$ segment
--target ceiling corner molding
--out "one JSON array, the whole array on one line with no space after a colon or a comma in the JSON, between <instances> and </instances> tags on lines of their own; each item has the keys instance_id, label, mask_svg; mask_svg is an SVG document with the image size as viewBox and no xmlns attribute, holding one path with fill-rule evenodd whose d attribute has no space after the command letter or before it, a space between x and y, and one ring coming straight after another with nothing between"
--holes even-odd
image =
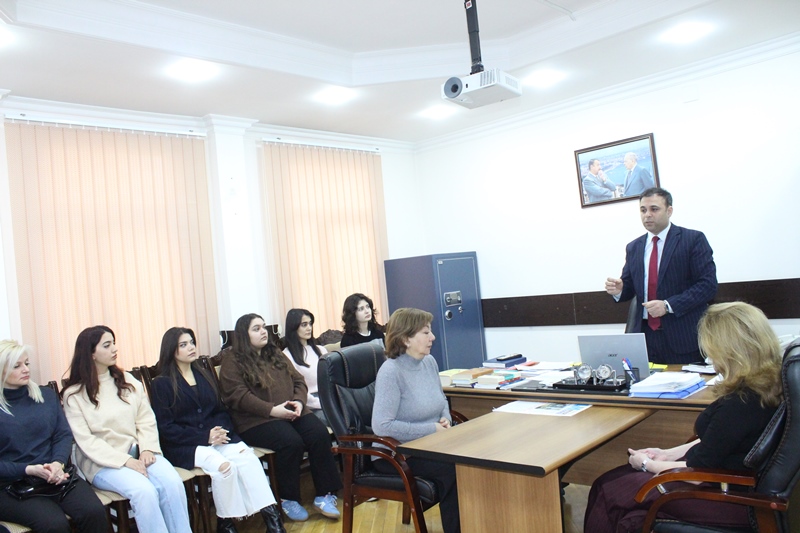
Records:
<instances>
[{"instance_id":1,"label":"ceiling corner molding","mask_svg":"<svg viewBox=\"0 0 800 533\"><path fill-rule=\"evenodd\" d=\"M235 65L273 70L309 77L342 85L352 85L352 53L251 28L166 9L130 0L83 0L79 2L60 2L56 0L16 0L17 14L13 22L20 25L48 29L116 42L151 48L178 55Z\"/></svg>"}]
</instances>

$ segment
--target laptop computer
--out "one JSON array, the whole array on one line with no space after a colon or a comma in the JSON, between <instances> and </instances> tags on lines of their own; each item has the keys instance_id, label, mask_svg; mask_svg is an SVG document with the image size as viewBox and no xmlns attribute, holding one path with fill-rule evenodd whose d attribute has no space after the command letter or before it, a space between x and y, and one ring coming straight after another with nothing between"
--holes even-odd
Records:
<instances>
[{"instance_id":1,"label":"laptop computer","mask_svg":"<svg viewBox=\"0 0 800 533\"><path fill-rule=\"evenodd\" d=\"M627 358L631 363L631 367L638 370L638 375L640 380L650 376L647 350L644 333L629 333L625 334L579 335L578 339L581 362L590 365L594 370L603 364L609 364L616 372L618 378L625 379L625 373L622 363L622 358Z\"/></svg>"}]
</instances>

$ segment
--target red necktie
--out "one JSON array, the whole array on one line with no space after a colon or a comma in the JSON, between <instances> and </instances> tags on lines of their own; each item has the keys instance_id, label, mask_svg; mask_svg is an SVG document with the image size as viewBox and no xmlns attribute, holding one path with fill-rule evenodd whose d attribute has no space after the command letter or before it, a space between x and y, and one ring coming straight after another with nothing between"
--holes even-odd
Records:
<instances>
[{"instance_id":1,"label":"red necktie","mask_svg":"<svg viewBox=\"0 0 800 533\"><path fill-rule=\"evenodd\" d=\"M659 238L655 235L652 239L652 249L649 261L648 278L648 295L647 297L649 301L655 300L657 297L658 271L658 252L657 243ZM653 317L648 314L648 325L652 330L656 330L660 327L661 321L660 317Z\"/></svg>"}]
</instances>

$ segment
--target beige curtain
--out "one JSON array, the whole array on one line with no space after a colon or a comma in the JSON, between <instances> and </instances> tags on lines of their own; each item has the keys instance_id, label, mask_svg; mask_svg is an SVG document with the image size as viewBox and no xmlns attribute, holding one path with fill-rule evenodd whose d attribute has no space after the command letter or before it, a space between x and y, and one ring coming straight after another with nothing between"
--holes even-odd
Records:
<instances>
[{"instance_id":1,"label":"beige curtain","mask_svg":"<svg viewBox=\"0 0 800 533\"><path fill-rule=\"evenodd\" d=\"M219 346L218 320L205 159L204 139L138 132L114 131L8 122L6 128L15 253L24 342L34 348L39 381L59 379L69 366L77 334L86 327L103 323L116 331L120 366L127 369L144 364L154 364L158 359L161 336L171 326L186 326L195 329L200 353L209 354Z\"/></svg>"},{"instance_id":2,"label":"beige curtain","mask_svg":"<svg viewBox=\"0 0 800 533\"><path fill-rule=\"evenodd\" d=\"M383 263L388 255L380 155L368 152L306 146L267 143L264 150L264 203L267 207L269 232L272 236L271 257L274 272L273 287L277 302L278 321L283 323L287 311L294 307L306 308L316 315L315 336L328 329L341 329L342 304L349 294L360 292L372 298L379 312L378 319L383 324L387 319Z\"/></svg>"}]
</instances>

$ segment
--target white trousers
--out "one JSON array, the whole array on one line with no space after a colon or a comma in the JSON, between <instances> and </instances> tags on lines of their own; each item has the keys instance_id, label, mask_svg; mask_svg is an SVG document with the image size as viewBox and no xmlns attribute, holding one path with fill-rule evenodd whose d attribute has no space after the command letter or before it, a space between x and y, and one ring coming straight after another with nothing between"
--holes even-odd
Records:
<instances>
[{"instance_id":1,"label":"white trousers","mask_svg":"<svg viewBox=\"0 0 800 533\"><path fill-rule=\"evenodd\" d=\"M260 461L244 442L211 446L197 446L195 454L195 464L211 477L212 494L218 517L233 518L250 516L263 508L276 503L268 481ZM229 462L229 468L220 470L220 466Z\"/></svg>"}]
</instances>

